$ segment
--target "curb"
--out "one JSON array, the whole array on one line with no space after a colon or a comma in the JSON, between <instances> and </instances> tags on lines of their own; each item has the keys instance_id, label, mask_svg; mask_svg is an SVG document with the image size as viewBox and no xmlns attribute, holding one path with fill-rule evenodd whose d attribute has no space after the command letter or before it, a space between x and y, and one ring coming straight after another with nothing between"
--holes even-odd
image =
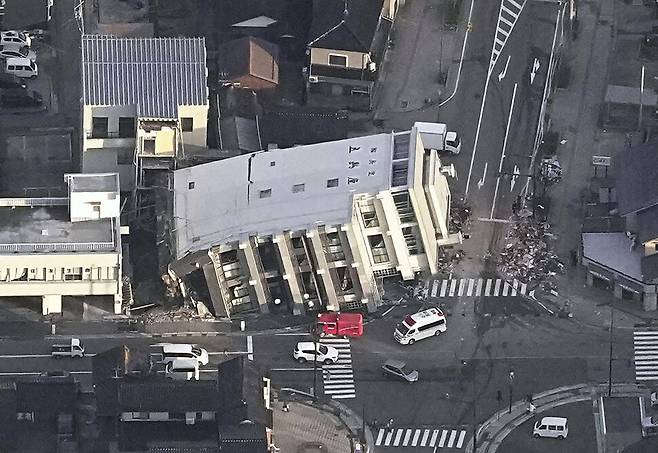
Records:
<instances>
[{"instance_id":1,"label":"curb","mask_svg":"<svg viewBox=\"0 0 658 453\"><path fill-rule=\"evenodd\" d=\"M494 453L506 437L517 427L541 413L563 405L590 400L594 397L607 393L608 384L579 384L552 389L533 396L533 402L537 406L534 414L528 412L526 401L518 401L513 404L511 413L506 409L498 411L481 424L476 433L478 452ZM613 384L613 396L618 397L640 396L648 391L644 385L632 383ZM465 447L465 452L473 453L474 446L472 437ZM542 399L547 401L537 401ZM496 428L496 424L501 425Z\"/></svg>"}]
</instances>

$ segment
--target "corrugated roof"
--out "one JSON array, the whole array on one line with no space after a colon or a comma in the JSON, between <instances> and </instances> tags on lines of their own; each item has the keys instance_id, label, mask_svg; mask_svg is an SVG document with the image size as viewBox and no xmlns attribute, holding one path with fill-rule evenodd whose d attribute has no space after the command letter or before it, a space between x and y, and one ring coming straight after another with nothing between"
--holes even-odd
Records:
<instances>
[{"instance_id":1,"label":"corrugated roof","mask_svg":"<svg viewBox=\"0 0 658 453\"><path fill-rule=\"evenodd\" d=\"M96 35L83 35L82 40L82 64L83 98L85 105L137 105L137 116L148 118L158 118L169 119L178 117L178 105L208 105L206 57L205 38L124 38Z\"/></svg>"}]
</instances>

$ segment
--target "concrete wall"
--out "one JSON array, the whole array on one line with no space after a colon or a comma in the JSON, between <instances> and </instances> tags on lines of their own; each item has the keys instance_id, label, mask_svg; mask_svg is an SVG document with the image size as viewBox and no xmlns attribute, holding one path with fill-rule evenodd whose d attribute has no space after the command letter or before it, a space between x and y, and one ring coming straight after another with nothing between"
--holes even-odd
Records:
<instances>
[{"instance_id":1,"label":"concrete wall","mask_svg":"<svg viewBox=\"0 0 658 453\"><path fill-rule=\"evenodd\" d=\"M207 145L207 132L208 110L208 105L204 106L179 106L178 113L179 119L186 117L193 118L193 132L183 132L183 141L184 145L192 145L206 147Z\"/></svg>"},{"instance_id":2,"label":"concrete wall","mask_svg":"<svg viewBox=\"0 0 658 453\"><path fill-rule=\"evenodd\" d=\"M118 218L120 215L120 198L118 193L114 192L72 192L70 195L70 211L71 221L75 222L77 221L94 220L102 218ZM100 208L99 212L95 212L93 203L100 203Z\"/></svg>"}]
</instances>

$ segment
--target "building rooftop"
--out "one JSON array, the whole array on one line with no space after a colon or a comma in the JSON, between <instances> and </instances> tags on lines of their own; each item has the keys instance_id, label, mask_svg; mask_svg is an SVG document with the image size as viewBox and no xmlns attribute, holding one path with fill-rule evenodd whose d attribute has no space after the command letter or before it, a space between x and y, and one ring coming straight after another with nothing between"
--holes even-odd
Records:
<instances>
[{"instance_id":1,"label":"building rooftop","mask_svg":"<svg viewBox=\"0 0 658 453\"><path fill-rule=\"evenodd\" d=\"M205 249L214 245L242 239L252 234L268 235L288 230L309 229L320 224L331 225L347 223L352 215L352 199L355 194L372 193L413 184L413 164L416 135L414 131L392 134L380 134L343 140L249 154L175 171L174 176L174 211L176 238L176 257L180 258L189 252Z\"/></svg>"},{"instance_id":2,"label":"building rooftop","mask_svg":"<svg viewBox=\"0 0 658 453\"><path fill-rule=\"evenodd\" d=\"M633 147L626 151L619 160L619 174L616 187L619 212L622 216L658 205L658 142L652 142Z\"/></svg>"},{"instance_id":3,"label":"building rooftop","mask_svg":"<svg viewBox=\"0 0 658 453\"><path fill-rule=\"evenodd\" d=\"M31 253L71 252L75 251L98 252L106 252L115 250L116 246L114 239L118 225L114 225L112 219L103 219L94 221L76 222L70 222L68 206L15 206L10 209L0 209L0 254L20 252Z\"/></svg>"},{"instance_id":4,"label":"building rooftop","mask_svg":"<svg viewBox=\"0 0 658 453\"><path fill-rule=\"evenodd\" d=\"M206 51L204 38L122 38L98 35L83 35L82 40L82 67L83 99L84 105L136 105L138 116L144 118L167 119L178 118L178 107L188 105L208 105Z\"/></svg>"},{"instance_id":5,"label":"building rooftop","mask_svg":"<svg viewBox=\"0 0 658 453\"><path fill-rule=\"evenodd\" d=\"M313 0L313 19L309 35L311 39L309 46L321 48L362 52L369 52L372 46L382 10L384 0Z\"/></svg>"},{"instance_id":6,"label":"building rooftop","mask_svg":"<svg viewBox=\"0 0 658 453\"><path fill-rule=\"evenodd\" d=\"M119 177L117 173L113 173L111 174L75 174L67 175L71 192L119 192Z\"/></svg>"},{"instance_id":7,"label":"building rooftop","mask_svg":"<svg viewBox=\"0 0 658 453\"><path fill-rule=\"evenodd\" d=\"M643 281L642 265L641 264L644 253L642 246L631 247L632 242L624 232L614 232L610 233L582 233L583 251L583 256L588 259L622 274L627 277L640 282Z\"/></svg>"}]
</instances>

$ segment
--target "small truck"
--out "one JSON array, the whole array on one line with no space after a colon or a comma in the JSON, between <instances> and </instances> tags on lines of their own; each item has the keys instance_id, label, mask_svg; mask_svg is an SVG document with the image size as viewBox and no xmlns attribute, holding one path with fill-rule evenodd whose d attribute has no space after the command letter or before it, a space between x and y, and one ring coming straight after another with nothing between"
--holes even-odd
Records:
<instances>
[{"instance_id":1,"label":"small truck","mask_svg":"<svg viewBox=\"0 0 658 453\"><path fill-rule=\"evenodd\" d=\"M58 344L52 345L51 352L51 356L54 358L63 358L65 357L80 358L84 357L84 348L78 338L72 338L69 343L65 344Z\"/></svg>"}]
</instances>

